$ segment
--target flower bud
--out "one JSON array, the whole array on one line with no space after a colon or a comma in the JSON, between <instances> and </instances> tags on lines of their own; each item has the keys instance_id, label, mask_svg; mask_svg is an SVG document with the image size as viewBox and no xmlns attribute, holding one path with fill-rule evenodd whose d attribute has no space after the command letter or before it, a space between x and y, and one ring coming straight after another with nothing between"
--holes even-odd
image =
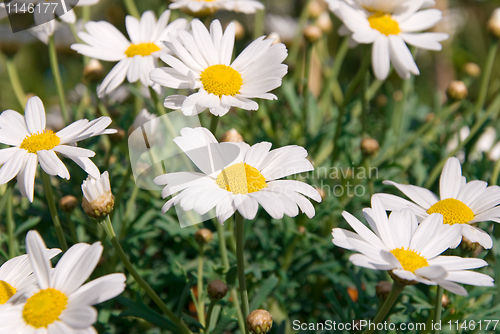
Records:
<instances>
[{"instance_id":1,"label":"flower bud","mask_svg":"<svg viewBox=\"0 0 500 334\"><path fill-rule=\"evenodd\" d=\"M204 229L200 229L196 232L194 237L196 242L200 245L204 245L209 243L211 242L213 238L213 234L212 233L209 229L203 228Z\"/></svg>"},{"instance_id":2,"label":"flower bud","mask_svg":"<svg viewBox=\"0 0 500 334\"><path fill-rule=\"evenodd\" d=\"M376 139L367 137L367 138L362 139L360 146L362 153L366 156L372 156L378 153L380 147L378 142Z\"/></svg>"},{"instance_id":3,"label":"flower bud","mask_svg":"<svg viewBox=\"0 0 500 334\"><path fill-rule=\"evenodd\" d=\"M392 288L392 283L387 281L380 281L376 286L376 294L378 298L384 301L386 300L389 295Z\"/></svg>"},{"instance_id":4,"label":"flower bud","mask_svg":"<svg viewBox=\"0 0 500 334\"><path fill-rule=\"evenodd\" d=\"M491 17L488 22L488 29L491 34L496 38L500 38L500 8L496 8L493 12L492 16Z\"/></svg>"},{"instance_id":5,"label":"flower bud","mask_svg":"<svg viewBox=\"0 0 500 334\"><path fill-rule=\"evenodd\" d=\"M235 142L237 143L244 142L244 140L242 136L240 135L238 131L233 128L233 129L230 130L225 132L220 138L219 142Z\"/></svg>"},{"instance_id":6,"label":"flower bud","mask_svg":"<svg viewBox=\"0 0 500 334\"><path fill-rule=\"evenodd\" d=\"M219 300L225 297L228 291L228 287L227 284L220 280L214 280L209 283L207 288L208 296L213 300Z\"/></svg>"},{"instance_id":7,"label":"flower bud","mask_svg":"<svg viewBox=\"0 0 500 334\"><path fill-rule=\"evenodd\" d=\"M111 212L114 206L114 197L111 192L108 172L106 171L97 179L95 179L89 175L85 181L84 179L82 186L81 186L84 197L83 196L82 207L86 214L91 217L97 219L103 218Z\"/></svg>"},{"instance_id":8,"label":"flower bud","mask_svg":"<svg viewBox=\"0 0 500 334\"><path fill-rule=\"evenodd\" d=\"M443 294L442 297L442 306L443 308L447 308L449 306L450 302L450 301L449 297L445 294Z\"/></svg>"},{"instance_id":9,"label":"flower bud","mask_svg":"<svg viewBox=\"0 0 500 334\"><path fill-rule=\"evenodd\" d=\"M333 24L330 18L330 16L328 12L324 12L320 14L316 22L316 25L325 33L329 33L333 28Z\"/></svg>"},{"instance_id":10,"label":"flower bud","mask_svg":"<svg viewBox=\"0 0 500 334\"><path fill-rule=\"evenodd\" d=\"M462 237L462 241L460 245L462 249L469 251L475 251L479 245L479 243L470 241L470 240L464 237Z\"/></svg>"},{"instance_id":11,"label":"flower bud","mask_svg":"<svg viewBox=\"0 0 500 334\"><path fill-rule=\"evenodd\" d=\"M63 212L72 212L76 207L78 203L78 201L76 197L71 195L66 195L61 198L59 202L59 206Z\"/></svg>"},{"instance_id":12,"label":"flower bud","mask_svg":"<svg viewBox=\"0 0 500 334\"><path fill-rule=\"evenodd\" d=\"M309 25L305 27L303 33L305 37L309 42L313 43L320 39L322 35L322 31L318 26L314 25Z\"/></svg>"},{"instance_id":13,"label":"flower bud","mask_svg":"<svg viewBox=\"0 0 500 334\"><path fill-rule=\"evenodd\" d=\"M401 102L404 97L404 95L402 91L400 90L395 90L393 94L393 98L395 102Z\"/></svg>"},{"instance_id":14,"label":"flower bud","mask_svg":"<svg viewBox=\"0 0 500 334\"><path fill-rule=\"evenodd\" d=\"M387 105L388 99L386 95L381 94L377 96L375 100L376 104L380 107Z\"/></svg>"},{"instance_id":15,"label":"flower bud","mask_svg":"<svg viewBox=\"0 0 500 334\"><path fill-rule=\"evenodd\" d=\"M466 98L468 94L468 90L464 82L460 81L452 81L449 85L447 90L447 94L450 99L458 101Z\"/></svg>"},{"instance_id":16,"label":"flower bud","mask_svg":"<svg viewBox=\"0 0 500 334\"><path fill-rule=\"evenodd\" d=\"M248 315L246 320L249 331L253 334L265 334L271 329L273 322L271 314L267 311L262 309L258 309L253 311Z\"/></svg>"},{"instance_id":17,"label":"flower bud","mask_svg":"<svg viewBox=\"0 0 500 334\"><path fill-rule=\"evenodd\" d=\"M242 40L245 36L245 29L243 25L238 21L236 20L231 21L234 23L235 27L235 39L238 40Z\"/></svg>"},{"instance_id":18,"label":"flower bud","mask_svg":"<svg viewBox=\"0 0 500 334\"><path fill-rule=\"evenodd\" d=\"M316 18L320 16L323 11L324 13L325 7L319 0L313 0L309 2L308 9L309 16L313 18Z\"/></svg>"},{"instance_id":19,"label":"flower bud","mask_svg":"<svg viewBox=\"0 0 500 334\"><path fill-rule=\"evenodd\" d=\"M115 142L120 142L125 138L126 134L125 130L120 128L116 128L117 132L109 135L109 137L110 141Z\"/></svg>"},{"instance_id":20,"label":"flower bud","mask_svg":"<svg viewBox=\"0 0 500 334\"><path fill-rule=\"evenodd\" d=\"M481 74L481 70L480 66L474 63L470 62L465 64L464 69L465 73L470 76L475 78L480 76Z\"/></svg>"},{"instance_id":21,"label":"flower bud","mask_svg":"<svg viewBox=\"0 0 500 334\"><path fill-rule=\"evenodd\" d=\"M315 189L320 195L323 201L327 196L327 194L325 190L321 187L315 187Z\"/></svg>"},{"instance_id":22,"label":"flower bud","mask_svg":"<svg viewBox=\"0 0 500 334\"><path fill-rule=\"evenodd\" d=\"M272 45L276 44L281 43L280 35L276 32L273 32L269 34L266 39L274 39L273 43L272 44Z\"/></svg>"},{"instance_id":23,"label":"flower bud","mask_svg":"<svg viewBox=\"0 0 500 334\"><path fill-rule=\"evenodd\" d=\"M89 63L85 65L83 71L83 75L84 79L91 81L98 81L102 79L104 72L104 68L100 62L96 59L90 59Z\"/></svg>"}]
</instances>

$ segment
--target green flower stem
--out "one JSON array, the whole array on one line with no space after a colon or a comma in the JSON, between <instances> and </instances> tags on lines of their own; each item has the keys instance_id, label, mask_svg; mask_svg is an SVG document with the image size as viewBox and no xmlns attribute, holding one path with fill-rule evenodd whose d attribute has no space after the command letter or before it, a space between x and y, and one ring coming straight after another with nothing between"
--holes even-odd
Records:
<instances>
[{"instance_id":1,"label":"green flower stem","mask_svg":"<svg viewBox=\"0 0 500 334\"><path fill-rule=\"evenodd\" d=\"M5 190L3 194L0 198L0 217L4 209L7 205L8 204L7 201L8 201L14 185L12 182L8 182L6 186Z\"/></svg>"},{"instance_id":2,"label":"green flower stem","mask_svg":"<svg viewBox=\"0 0 500 334\"><path fill-rule=\"evenodd\" d=\"M203 262L204 252L205 248L204 245L200 245L199 249L198 264L198 273L197 282L198 294L198 298L197 302L198 302L197 308L198 318L199 322L205 327L206 327L205 318L205 308L203 292L204 292L203 287Z\"/></svg>"},{"instance_id":3,"label":"green flower stem","mask_svg":"<svg viewBox=\"0 0 500 334\"><path fill-rule=\"evenodd\" d=\"M377 324L382 322L386 317L392 307L401 293L406 286L395 281L394 280L391 291L389 295L384 303L379 310L377 314L372 322L375 325L373 329L368 328L361 334L370 334L374 332Z\"/></svg>"},{"instance_id":4,"label":"green flower stem","mask_svg":"<svg viewBox=\"0 0 500 334\"><path fill-rule=\"evenodd\" d=\"M215 136L216 136L216 132L218 125L220 116L217 116L212 114L211 116L210 127L210 132Z\"/></svg>"},{"instance_id":5,"label":"green flower stem","mask_svg":"<svg viewBox=\"0 0 500 334\"><path fill-rule=\"evenodd\" d=\"M393 110L392 125L392 133L396 141L396 148L399 141L403 124L405 107L406 105L407 98L412 90L413 86L414 76L410 77L410 78L403 81L402 90L403 95L402 100L398 102Z\"/></svg>"},{"instance_id":6,"label":"green flower stem","mask_svg":"<svg viewBox=\"0 0 500 334\"><path fill-rule=\"evenodd\" d=\"M9 258L12 258L16 256L16 240L14 236L15 226L15 222L13 218L13 204L12 193L10 190L7 196L6 219L6 224L8 244L8 252Z\"/></svg>"},{"instance_id":7,"label":"green flower stem","mask_svg":"<svg viewBox=\"0 0 500 334\"><path fill-rule=\"evenodd\" d=\"M13 57L6 57L6 67L8 75L10 80L11 86L18 101L23 110L27 102L26 95L23 89L20 81L17 69L15 65Z\"/></svg>"},{"instance_id":8,"label":"green flower stem","mask_svg":"<svg viewBox=\"0 0 500 334\"><path fill-rule=\"evenodd\" d=\"M55 45L54 36L50 36L48 45L50 62L51 68L54 78L59 99L60 107L62 116L65 124L68 124L68 120L69 122L66 106L66 100L63 87L61 76L59 69L56 49Z\"/></svg>"},{"instance_id":9,"label":"green flower stem","mask_svg":"<svg viewBox=\"0 0 500 334\"><path fill-rule=\"evenodd\" d=\"M235 221L236 223L236 233L237 255L237 270L239 285L240 292L243 317L246 318L249 313L249 309L248 294L246 285L245 270L244 247L244 241L245 243L244 234L244 224L245 222L243 216L238 212L235 213L236 217ZM249 334L249 332L245 322L245 333Z\"/></svg>"},{"instance_id":10,"label":"green flower stem","mask_svg":"<svg viewBox=\"0 0 500 334\"><path fill-rule=\"evenodd\" d=\"M438 323L441 319L442 303L443 289L442 287L438 285L437 287L436 294L435 304L434 311L435 309L434 320L434 324ZM434 329L433 332L434 334L438 334L440 330Z\"/></svg>"},{"instance_id":11,"label":"green flower stem","mask_svg":"<svg viewBox=\"0 0 500 334\"><path fill-rule=\"evenodd\" d=\"M128 164L127 170L125 174L121 180L121 184L119 189L115 197L114 204L114 209L110 214L112 219L117 209L121 202L124 193L127 187L127 184L132 174L132 168L131 164ZM123 226L122 229L124 228Z\"/></svg>"},{"instance_id":12,"label":"green flower stem","mask_svg":"<svg viewBox=\"0 0 500 334\"><path fill-rule=\"evenodd\" d=\"M492 175L490 181L490 185L497 185L498 181L498 179L500 171L500 158L495 164Z\"/></svg>"},{"instance_id":13,"label":"green flower stem","mask_svg":"<svg viewBox=\"0 0 500 334\"><path fill-rule=\"evenodd\" d=\"M488 52L486 63L484 68L482 72L482 78L478 98L475 105L475 114L477 114L483 109L486 99L487 95L492 71L498 49L500 40L496 40L496 41L492 43Z\"/></svg>"},{"instance_id":14,"label":"green flower stem","mask_svg":"<svg viewBox=\"0 0 500 334\"><path fill-rule=\"evenodd\" d=\"M159 98L158 95L155 90L151 87L149 87L149 91L152 99L157 110L159 115L165 115L166 113L165 108L162 102Z\"/></svg>"},{"instance_id":15,"label":"green flower stem","mask_svg":"<svg viewBox=\"0 0 500 334\"><path fill-rule=\"evenodd\" d=\"M67 222L70 232L72 240L72 241L74 244L78 243L78 237L77 237L75 225L71 217L71 213L67 212L65 214Z\"/></svg>"},{"instance_id":16,"label":"green flower stem","mask_svg":"<svg viewBox=\"0 0 500 334\"><path fill-rule=\"evenodd\" d=\"M227 251L224 231L226 226L221 224L217 221L213 221L216 227L219 240L219 247L225 274L229 271L230 267ZM239 328L241 333L245 333L245 321L239 302L238 294L237 293L236 288L232 287L230 291L233 302L237 311L237 316ZM207 321L208 325L211 322Z\"/></svg>"},{"instance_id":17,"label":"green flower stem","mask_svg":"<svg viewBox=\"0 0 500 334\"><path fill-rule=\"evenodd\" d=\"M214 306L217 304L217 300L213 299L212 299L209 305L207 313L206 324L207 324L205 327L205 334L209 334L210 332L209 328Z\"/></svg>"},{"instance_id":18,"label":"green flower stem","mask_svg":"<svg viewBox=\"0 0 500 334\"><path fill-rule=\"evenodd\" d=\"M50 176L42 170L42 177L47 200L50 212L59 242L63 251L66 251L68 248L64 235L60 221L55 203L50 177Z\"/></svg>"},{"instance_id":19,"label":"green flower stem","mask_svg":"<svg viewBox=\"0 0 500 334\"><path fill-rule=\"evenodd\" d=\"M113 229L113 227L109 216L106 216L100 223L105 231L107 236L124 265L134 279L155 303L164 313L178 328L182 334L191 334L191 332L187 326L178 318L177 318L173 312L169 310L153 289L150 286L139 274L132 265L128 259L119 242Z\"/></svg>"},{"instance_id":20,"label":"green flower stem","mask_svg":"<svg viewBox=\"0 0 500 334\"><path fill-rule=\"evenodd\" d=\"M254 24L253 39L256 39L264 34L265 13L265 10L257 10L254 17Z\"/></svg>"},{"instance_id":21,"label":"green flower stem","mask_svg":"<svg viewBox=\"0 0 500 334\"><path fill-rule=\"evenodd\" d=\"M365 77L367 71L370 65L371 56L371 52L366 52L364 56L360 67L356 75L347 88L343 103L339 108L339 114L337 119L335 132L333 141L332 164L333 165L337 159L339 151L338 144L338 140L340 137L342 126L342 122L346 111L346 107L350 100L356 89Z\"/></svg>"},{"instance_id":22,"label":"green flower stem","mask_svg":"<svg viewBox=\"0 0 500 334\"><path fill-rule=\"evenodd\" d=\"M124 0L124 2L127 12L131 15L138 19L140 19L140 13L134 1L135 0Z\"/></svg>"},{"instance_id":23,"label":"green flower stem","mask_svg":"<svg viewBox=\"0 0 500 334\"><path fill-rule=\"evenodd\" d=\"M227 227L230 236L228 242L230 250L235 254L236 254L236 244L234 230L234 219L232 218L230 218L227 223Z\"/></svg>"},{"instance_id":24,"label":"green flower stem","mask_svg":"<svg viewBox=\"0 0 500 334\"><path fill-rule=\"evenodd\" d=\"M434 182L436 180L448 158L456 155L456 153L466 145L476 134L480 130L483 125L490 117L494 117L500 110L500 94L495 99L490 105L488 109L485 114L480 117L475 123L471 130L469 135L466 139L459 143L457 147L452 151L445 156L433 169L430 174L424 186L426 188L430 188Z\"/></svg>"},{"instance_id":25,"label":"green flower stem","mask_svg":"<svg viewBox=\"0 0 500 334\"><path fill-rule=\"evenodd\" d=\"M299 18L298 23L297 31L293 39L290 49L289 55L287 58L287 63L292 65L298 64L298 58L300 50L301 43L303 38L302 34L305 26L306 26L308 19L308 6L311 0L305 2L303 7Z\"/></svg>"}]
</instances>

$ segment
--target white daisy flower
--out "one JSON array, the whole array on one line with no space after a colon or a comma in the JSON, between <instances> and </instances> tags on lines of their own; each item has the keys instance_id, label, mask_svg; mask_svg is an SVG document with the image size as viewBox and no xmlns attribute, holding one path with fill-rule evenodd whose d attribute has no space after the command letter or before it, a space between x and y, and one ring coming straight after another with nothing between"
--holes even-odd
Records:
<instances>
[{"instance_id":1,"label":"white daisy flower","mask_svg":"<svg viewBox=\"0 0 500 334\"><path fill-rule=\"evenodd\" d=\"M434 4L434 1L420 0L403 1L395 0L352 0L338 1L332 0L329 4L330 8L343 22L347 28L352 34L352 38L355 42L363 44L373 44L372 53L372 65L375 76L380 80L384 80L388 75L391 62L399 75L405 79L409 78L411 73L418 75L419 71L411 53L405 43L427 50L441 50L442 46L439 42L447 39L448 35L444 33L417 33L435 26L442 18L442 13L437 9L431 9L419 10Z\"/></svg>"},{"instance_id":2,"label":"white daisy flower","mask_svg":"<svg viewBox=\"0 0 500 334\"><path fill-rule=\"evenodd\" d=\"M98 89L99 98L109 93L119 86L126 79L132 83L140 80L144 86L152 86L153 82L149 78L149 72L157 67L157 59L160 53L165 51L165 46L162 42L168 40L169 36L175 36L178 29L184 29L187 24L187 19L178 19L168 25L171 11L167 10L160 17L157 22L154 12L150 11L143 13L140 20L132 16L126 16L126 27L130 41L115 27L106 21L88 22L85 26L86 32L79 32L78 36L87 44L74 44L70 47L79 53L92 58L107 61L119 61L105 78Z\"/></svg>"},{"instance_id":3,"label":"white daisy flower","mask_svg":"<svg viewBox=\"0 0 500 334\"><path fill-rule=\"evenodd\" d=\"M414 211L417 216L421 220L433 213L442 213L444 224L461 226L462 235L472 242L477 242L487 249L492 248L492 239L486 232L474 226L476 222L489 221L500 222L500 186L487 186L487 182L476 180L467 182L463 176L459 160L451 156L444 165L440 179L440 199L429 190L418 186L400 184L390 181L384 181L384 184L395 186L413 201L412 202L391 194L377 194L386 209L390 211L408 208Z\"/></svg>"},{"instance_id":4,"label":"white daisy flower","mask_svg":"<svg viewBox=\"0 0 500 334\"><path fill-rule=\"evenodd\" d=\"M32 202L34 194L34 180L38 162L43 170L50 175L57 175L68 180L70 176L66 167L56 154L56 152L72 160L90 175L97 177L101 174L97 167L89 158L95 155L93 151L75 146L77 142L98 135L116 133L115 129L106 129L112 121L109 117L101 117L90 122L86 119L76 121L56 133L50 130L46 130L46 119L44 106L40 99L36 96L29 99L26 106L24 116L13 110L7 110L0 114L0 143L13 146L5 149L0 150L0 171L0 184L5 184L17 175L18 185L22 195Z\"/></svg>"},{"instance_id":5,"label":"white daisy flower","mask_svg":"<svg viewBox=\"0 0 500 334\"><path fill-rule=\"evenodd\" d=\"M312 164L306 159L307 151L299 146L287 146L270 151L271 143L263 142L250 146L245 143L235 143L229 142L219 144L211 132L204 128L185 128L181 130L181 135L173 140L202 172L181 172L164 174L155 178L154 182L159 185L166 185L162 192L163 198L179 192L168 201L161 210L165 212L178 203L184 211L194 210L202 216L215 207L218 220L221 224L237 210L247 219L254 219L257 213L259 204L275 219L280 219L285 215L293 217L299 213L297 206L311 219L315 213L313 205L303 195L321 203L321 196L313 187L303 182L291 180L277 180L290 175L313 170Z\"/></svg>"},{"instance_id":6,"label":"white daisy flower","mask_svg":"<svg viewBox=\"0 0 500 334\"><path fill-rule=\"evenodd\" d=\"M19 290L28 285L35 284L36 280L32 273L32 268L27 255L21 255L4 262L0 268L0 305L7 303L12 296ZM46 249L47 257L50 259L59 254L62 250L54 248L54 249Z\"/></svg>"},{"instance_id":7,"label":"white daisy flower","mask_svg":"<svg viewBox=\"0 0 500 334\"><path fill-rule=\"evenodd\" d=\"M86 180L84 180L81 187L83 195L82 207L88 216L98 219L104 217L110 213L114 206L114 197L111 192L109 177L109 173L106 170L100 177L96 179L90 176L88 176Z\"/></svg>"},{"instance_id":8,"label":"white daisy flower","mask_svg":"<svg viewBox=\"0 0 500 334\"><path fill-rule=\"evenodd\" d=\"M150 78L155 82L163 86L178 89L199 89L196 93L187 96L179 95L168 96L165 101L165 107L172 109L181 109L185 115L192 116L200 113L208 107L213 115L222 116L226 114L232 106L248 110L257 110L259 105L250 98L259 98L272 100L278 97L268 92L280 86L282 77L287 73L287 66L282 63L287 56L286 47L281 43L272 45L273 40L266 40L264 35L251 43L235 60L231 62L235 37L235 23L230 23L223 34L221 23L215 19L210 26L210 33L200 20L196 19L191 22L192 32L178 31L178 37L170 36L170 42L164 43L178 58L168 54L162 54L161 59L171 67L154 69L150 74Z\"/></svg>"},{"instance_id":9,"label":"white daisy flower","mask_svg":"<svg viewBox=\"0 0 500 334\"><path fill-rule=\"evenodd\" d=\"M264 10L264 5L256 0L173 0L169 7L170 10L180 9L194 16L204 16L212 14L219 10L224 10L250 14L254 13L258 10Z\"/></svg>"},{"instance_id":10,"label":"white daisy flower","mask_svg":"<svg viewBox=\"0 0 500 334\"><path fill-rule=\"evenodd\" d=\"M363 213L370 226L371 230L351 214L344 211L343 216L356 233L339 228L335 228L332 232L334 244L340 247L359 252L350 256L350 261L358 266L376 270L389 270L396 279L401 279L406 284L423 283L429 285L438 285L458 295L467 296L467 291L457 283L481 286L493 286L493 279L487 275L467 270L483 267L488 264L482 259L464 258L453 256L438 256L443 252L460 237L460 228L456 226L449 226L442 223L443 216L439 214L433 214L427 217L419 224L415 215L411 210L393 211L388 218L383 206L376 194L372 198L372 208L363 209Z\"/></svg>"},{"instance_id":11,"label":"white daisy flower","mask_svg":"<svg viewBox=\"0 0 500 334\"><path fill-rule=\"evenodd\" d=\"M97 334L92 325L97 319L97 311L91 306L113 298L120 294L125 288L125 276L121 274L112 274L101 277L83 285L95 268L101 256L103 248L99 241L93 244L78 243L71 247L60 259L55 269L53 269L45 251L46 247L43 240L36 231L29 231L26 238L26 247L37 284L29 286L20 291L14 296L12 304L2 309L0 316L0 332L5 333L12 332L16 334Z\"/></svg>"}]
</instances>

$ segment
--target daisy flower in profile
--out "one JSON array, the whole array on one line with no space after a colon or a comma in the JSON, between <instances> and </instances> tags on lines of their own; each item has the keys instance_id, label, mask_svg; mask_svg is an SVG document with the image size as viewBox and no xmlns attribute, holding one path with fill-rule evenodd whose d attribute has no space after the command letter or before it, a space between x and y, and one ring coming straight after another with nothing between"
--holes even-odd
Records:
<instances>
[{"instance_id":1,"label":"daisy flower in profile","mask_svg":"<svg viewBox=\"0 0 500 334\"><path fill-rule=\"evenodd\" d=\"M58 262L57 266L53 270L46 252L46 247L43 240L36 231L29 231L26 238L26 247L37 284L26 287L12 297L12 304L3 308L0 317L0 332L5 333L12 332L18 334L60 334L86 334L97 333L91 325L97 321L97 312L92 306L113 298L120 294L125 288L125 276L121 274L112 274L101 277L83 285L92 273L100 258L103 248L99 241L91 245L83 243L76 244L67 251Z\"/></svg>"},{"instance_id":2,"label":"daisy flower in profile","mask_svg":"<svg viewBox=\"0 0 500 334\"><path fill-rule=\"evenodd\" d=\"M90 122L86 119L76 121L56 133L50 130L46 130L46 118L44 106L40 98L35 96L29 99L26 106L24 116L13 110L7 110L0 114L0 143L13 146L5 149L0 150L0 171L0 184L5 184L17 175L18 185L22 195L32 202L34 194L34 181L38 162L44 172L50 175L56 175L66 179L70 178L68 170L56 153L60 154L72 160L89 174L98 177L100 173L97 167L89 158L95 155L93 151L75 146L77 142L98 135L116 133L114 129L106 129L112 121L109 117L101 117Z\"/></svg>"},{"instance_id":3,"label":"daisy flower in profile","mask_svg":"<svg viewBox=\"0 0 500 334\"><path fill-rule=\"evenodd\" d=\"M180 192L169 200L161 210L165 212L178 203L184 211L193 210L202 215L215 208L218 220L221 224L238 210L245 219L254 219L257 213L259 204L275 219L281 219L284 215L295 217L299 212L298 208L311 219L315 213L313 205L303 195L307 196L317 202L321 202L321 196L313 187L303 182L292 180L277 180L280 178L314 169L311 163L306 159L307 151L299 146L286 146L272 151L270 142L261 142L250 147L249 144L228 142L219 144L211 132L203 127L181 129L181 135L173 140L188 156L201 172L183 172L169 173L156 177L154 182L159 185L166 185L161 193L164 198L175 193Z\"/></svg>"},{"instance_id":4,"label":"daisy flower in profile","mask_svg":"<svg viewBox=\"0 0 500 334\"><path fill-rule=\"evenodd\" d=\"M36 283L36 279L32 274L32 270L28 255L21 255L4 262L0 268L0 305L7 303L12 296L19 290L24 288L25 286ZM47 257L50 259L59 254L62 250L54 248L54 249L46 249Z\"/></svg>"},{"instance_id":5,"label":"daisy flower in profile","mask_svg":"<svg viewBox=\"0 0 500 334\"><path fill-rule=\"evenodd\" d=\"M170 11L166 10L157 21L155 14L151 11L144 12L139 20L132 16L126 16L126 27L130 41L115 27L106 21L88 22L85 26L86 32L79 32L78 36L87 44L72 44L72 49L83 55L100 60L118 62L104 79L98 90L99 98L109 93L115 89L126 79L130 84L139 80L145 86L152 86L153 82L149 78L149 72L157 66L157 60L161 52L165 52L165 46L162 42L169 39L168 35L175 36L177 29L184 29L187 24L187 19L178 19L169 24Z\"/></svg>"},{"instance_id":6,"label":"daisy flower in profile","mask_svg":"<svg viewBox=\"0 0 500 334\"><path fill-rule=\"evenodd\" d=\"M109 174L106 170L100 177L96 179L90 176L88 176L86 180L83 181L81 188L84 196L83 195L82 207L87 215L96 219L102 218L108 215L112 210L114 206L114 197L111 192L109 177Z\"/></svg>"},{"instance_id":7,"label":"daisy flower in profile","mask_svg":"<svg viewBox=\"0 0 500 334\"><path fill-rule=\"evenodd\" d=\"M486 266L487 262L481 259L469 258L463 258L455 256L439 256L460 238L460 228L456 226L450 226L442 223L443 216L439 214L433 214L427 217L419 224L416 215L410 210L394 211L388 216L376 194L372 198L372 208L363 209L363 213L371 228L369 228L348 212L344 211L343 216L356 233L339 228L332 229L333 243L337 246L359 252L350 256L350 260L354 265L376 270L388 270L393 278L402 284L409 285L419 283L430 285L439 285L451 292L463 296L467 296L467 291L457 283L481 286L493 286L493 279L487 275L467 270Z\"/></svg>"},{"instance_id":8,"label":"daisy flower in profile","mask_svg":"<svg viewBox=\"0 0 500 334\"><path fill-rule=\"evenodd\" d=\"M273 41L262 36L250 44L235 60L231 62L235 37L235 23L230 23L223 34L221 23L215 19L210 26L210 33L200 20L196 19L191 22L192 32L178 31L178 37L170 36L170 41L165 43L177 58L168 54L162 54L161 59L171 67L154 69L150 74L150 78L155 82L163 86L178 89L196 89L198 91L188 96L178 95L168 96L165 101L165 107L172 109L181 109L185 115L192 116L200 113L208 108L213 115L224 116L232 106L248 110L257 110L259 105L250 98L259 98L272 100L278 98L269 92L281 85L281 80L287 72L287 66L282 63L287 56L286 46L280 43L272 45Z\"/></svg>"},{"instance_id":9,"label":"daisy flower in profile","mask_svg":"<svg viewBox=\"0 0 500 334\"><path fill-rule=\"evenodd\" d=\"M169 7L170 10L180 9L193 16L205 16L213 14L219 10L224 10L250 14L254 13L258 10L264 10L264 5L256 0L173 0Z\"/></svg>"},{"instance_id":10,"label":"daisy flower in profile","mask_svg":"<svg viewBox=\"0 0 500 334\"><path fill-rule=\"evenodd\" d=\"M412 45L419 48L438 51L442 48L440 42L447 39L448 35L444 33L419 33L436 25L442 18L442 12L437 9L421 9L435 4L435 1L423 0L408 0L404 1L394 0L352 0L338 1L332 0L329 4L331 9L343 22L352 35L350 36L355 42L363 44L373 44L372 51L372 64L374 73L378 80L384 80L388 75L391 62L401 78L406 79L410 77L410 72L418 76L419 70L406 44Z\"/></svg>"},{"instance_id":11,"label":"daisy flower in profile","mask_svg":"<svg viewBox=\"0 0 500 334\"><path fill-rule=\"evenodd\" d=\"M443 168L440 180L440 198L429 190L418 186L400 184L390 181L384 181L384 184L395 186L407 196L411 201L389 194L377 194L386 209L390 211L408 208L414 211L417 216L421 220L434 213L442 213L444 224L460 226L462 235L472 242L477 242L487 249L492 248L492 239L486 232L472 225L482 221L491 221L500 222L500 186L487 186L487 182L476 180L467 182L463 176L459 160L453 156L447 160Z\"/></svg>"}]
</instances>

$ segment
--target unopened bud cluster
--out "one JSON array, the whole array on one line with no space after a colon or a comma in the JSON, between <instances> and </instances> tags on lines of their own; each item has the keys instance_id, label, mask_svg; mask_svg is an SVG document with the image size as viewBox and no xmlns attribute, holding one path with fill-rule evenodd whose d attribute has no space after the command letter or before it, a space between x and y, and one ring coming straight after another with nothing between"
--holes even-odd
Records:
<instances>
[{"instance_id":1,"label":"unopened bud cluster","mask_svg":"<svg viewBox=\"0 0 500 334\"><path fill-rule=\"evenodd\" d=\"M255 334L265 334L271 329L273 322L271 314L267 311L262 309L258 309L251 312L247 317L247 325L250 333Z\"/></svg>"},{"instance_id":2,"label":"unopened bud cluster","mask_svg":"<svg viewBox=\"0 0 500 334\"><path fill-rule=\"evenodd\" d=\"M215 280L210 282L207 288L208 296L213 300L219 300L223 298L224 298L228 291L228 287L227 284L220 280Z\"/></svg>"}]
</instances>

